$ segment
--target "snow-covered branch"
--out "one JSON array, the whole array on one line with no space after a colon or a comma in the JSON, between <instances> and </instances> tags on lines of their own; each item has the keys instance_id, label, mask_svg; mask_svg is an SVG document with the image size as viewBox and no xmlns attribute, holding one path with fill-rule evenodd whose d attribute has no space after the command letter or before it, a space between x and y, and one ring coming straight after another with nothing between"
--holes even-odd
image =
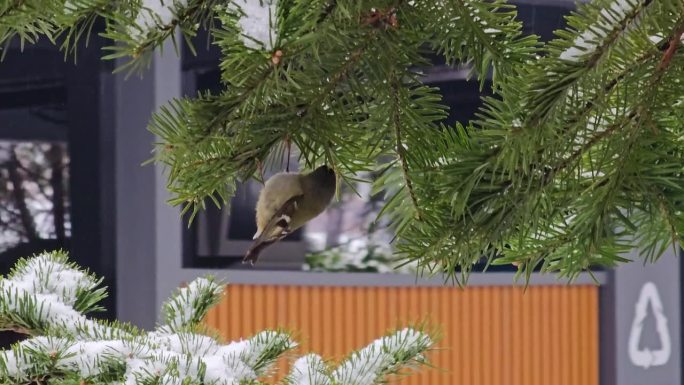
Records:
<instances>
[{"instance_id":1,"label":"snow-covered branch","mask_svg":"<svg viewBox=\"0 0 684 385\"><path fill-rule=\"evenodd\" d=\"M333 384L356 385L371 385L385 383L388 375L399 373L401 369L426 363L424 354L434 343L428 334L411 328L407 328L378 339L364 348L352 354L333 371L317 354L310 354L302 357L295 361L291 372L285 382L290 385L329 385Z\"/></svg>"},{"instance_id":2,"label":"snow-covered branch","mask_svg":"<svg viewBox=\"0 0 684 385\"><path fill-rule=\"evenodd\" d=\"M18 382L29 382L45 378L60 380L70 384L80 382L126 385L149 384L175 384L238 385L252 382L269 375L277 358L298 346L287 333L265 329L248 339L222 344L214 338L194 332L209 308L218 301L223 292L223 287L210 278L198 278L174 294L163 306L163 324L153 331L146 333L122 324L88 319L75 306L80 303L93 306L105 293L97 288L99 280L68 262L65 253L46 253L19 262L9 277L0 279L0 326L6 329L22 329L35 336L15 344L10 350L0 351L0 378ZM410 329L405 329L391 336L381 338L359 352L353 354L334 372L330 372L321 358L315 355L308 355L296 361L292 374L286 380L288 384L330 385L335 384L374 384L385 376L412 362L423 362L423 354L432 344L427 334Z\"/></svg>"},{"instance_id":3,"label":"snow-covered branch","mask_svg":"<svg viewBox=\"0 0 684 385\"><path fill-rule=\"evenodd\" d=\"M224 287L215 282L211 277L206 278L199 278L190 283L187 287L182 288L164 303L162 307L163 319L166 326L173 330L181 329L185 327L191 327L199 323L204 317L207 311L219 301L223 292Z\"/></svg>"},{"instance_id":4,"label":"snow-covered branch","mask_svg":"<svg viewBox=\"0 0 684 385\"><path fill-rule=\"evenodd\" d=\"M323 361L319 355L313 354L308 354L296 360L293 366L290 374L286 381L291 385L328 385L332 384L332 380L329 368Z\"/></svg>"},{"instance_id":5,"label":"snow-covered branch","mask_svg":"<svg viewBox=\"0 0 684 385\"><path fill-rule=\"evenodd\" d=\"M236 0L228 6L234 10L239 10L239 26L241 30L243 43L249 48L271 50L277 38L276 17L277 0Z\"/></svg>"},{"instance_id":6,"label":"snow-covered branch","mask_svg":"<svg viewBox=\"0 0 684 385\"><path fill-rule=\"evenodd\" d=\"M146 38L151 31L171 29L175 28L174 23L179 19L179 12L188 6L188 0L142 0L141 6L134 23L130 30L131 37L136 40L142 40Z\"/></svg>"},{"instance_id":7,"label":"snow-covered branch","mask_svg":"<svg viewBox=\"0 0 684 385\"><path fill-rule=\"evenodd\" d=\"M424 354L432 345L432 341L428 334L411 328L406 328L391 335L380 338L359 351L355 352L331 374L335 384L356 385L371 385L380 383L386 375L398 373L404 367L426 363Z\"/></svg>"},{"instance_id":8,"label":"snow-covered branch","mask_svg":"<svg viewBox=\"0 0 684 385\"><path fill-rule=\"evenodd\" d=\"M602 10L595 24L590 26L574 40L574 45L570 46L559 55L561 59L574 62L586 57L594 52L609 34L613 33L617 29L624 29L623 21L632 14L639 5L638 0L615 0L610 7L607 7Z\"/></svg>"}]
</instances>

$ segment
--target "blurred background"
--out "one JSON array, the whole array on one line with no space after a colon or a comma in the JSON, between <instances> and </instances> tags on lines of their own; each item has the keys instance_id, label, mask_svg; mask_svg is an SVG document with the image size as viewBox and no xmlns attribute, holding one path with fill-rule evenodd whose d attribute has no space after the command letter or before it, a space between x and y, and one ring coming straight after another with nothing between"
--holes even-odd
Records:
<instances>
[{"instance_id":1,"label":"blurred background","mask_svg":"<svg viewBox=\"0 0 684 385\"><path fill-rule=\"evenodd\" d=\"M22 48L12 46L0 66L0 273L5 275L18 258L46 250L67 249L75 262L104 277L110 293L98 318L118 318L148 328L154 327L160 303L179 285L207 272L229 282L227 297L206 320L227 339L246 337L263 328L280 326L294 330L302 342L301 351L312 349L336 360L393 327L424 322L439 331L441 348L431 355L437 369L397 381L412 384L642 384L648 381L653 385L681 383L681 250L672 250L653 266L636 262L611 271L597 271L571 283L556 281L555 277L535 274L528 289L514 283L515 267L477 268L466 288L459 288L441 278L417 278L410 262L397 270L390 243L392 236L376 218L383 197L371 196L368 184L342 189L341 199L308 226L268 250L254 269L239 263L255 232L253 210L261 184L251 181L240 186L227 211L209 206L190 227L168 203L162 166L141 164L150 158L154 138L145 128L152 112L172 98L207 90L220 91L219 53L202 32L195 38L196 56L183 44L179 58L169 46L142 77L111 73L116 63L101 61L103 42L94 29L89 44L78 49L77 65L45 40ZM479 84L467 80L468 69L447 67L435 57L433 67L425 70L424 82L440 88L444 101L452 107L447 124L471 119L480 103ZM564 27L564 16L574 9L573 1L557 0L515 0L525 31L551 40L554 30ZM3 331L0 342L5 347L19 336Z\"/></svg>"}]
</instances>

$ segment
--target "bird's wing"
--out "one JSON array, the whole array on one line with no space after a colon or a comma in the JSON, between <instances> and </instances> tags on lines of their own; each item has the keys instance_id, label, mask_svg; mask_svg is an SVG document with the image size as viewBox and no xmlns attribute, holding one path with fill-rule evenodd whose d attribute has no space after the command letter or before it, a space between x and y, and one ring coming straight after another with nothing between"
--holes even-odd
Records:
<instances>
[{"instance_id":1,"label":"bird's wing","mask_svg":"<svg viewBox=\"0 0 684 385\"><path fill-rule=\"evenodd\" d=\"M286 201L276 212L267 223L252 245L248 250L242 262L249 262L254 264L258 258L260 252L267 246L280 240L286 236L291 232L290 225L291 219L298 207L298 202L304 195L297 195Z\"/></svg>"},{"instance_id":2,"label":"bird's wing","mask_svg":"<svg viewBox=\"0 0 684 385\"><path fill-rule=\"evenodd\" d=\"M304 195L297 195L287 200L276 212L267 223L264 228L260 237L266 239L279 237L281 232L285 232L285 236L290 230L290 223L295 212L298 208L298 202ZM277 228L281 228L282 230L274 234Z\"/></svg>"},{"instance_id":3,"label":"bird's wing","mask_svg":"<svg viewBox=\"0 0 684 385\"><path fill-rule=\"evenodd\" d=\"M256 217L257 231L253 238L256 239L264 232L266 226L271 219L275 212L285 206L288 200L303 194L301 183L299 174L291 173L278 173L266 181L265 185L260 191L256 206Z\"/></svg>"}]
</instances>

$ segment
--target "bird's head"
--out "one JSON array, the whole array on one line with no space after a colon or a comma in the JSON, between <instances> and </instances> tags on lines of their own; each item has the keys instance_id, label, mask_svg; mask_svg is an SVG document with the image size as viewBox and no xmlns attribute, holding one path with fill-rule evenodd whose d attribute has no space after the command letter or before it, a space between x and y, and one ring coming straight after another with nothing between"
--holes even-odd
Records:
<instances>
[{"instance_id":1,"label":"bird's head","mask_svg":"<svg viewBox=\"0 0 684 385\"><path fill-rule=\"evenodd\" d=\"M306 176L316 181L316 185L322 187L326 189L331 189L334 191L336 187L336 175L334 169L326 165L324 165L319 167Z\"/></svg>"}]
</instances>

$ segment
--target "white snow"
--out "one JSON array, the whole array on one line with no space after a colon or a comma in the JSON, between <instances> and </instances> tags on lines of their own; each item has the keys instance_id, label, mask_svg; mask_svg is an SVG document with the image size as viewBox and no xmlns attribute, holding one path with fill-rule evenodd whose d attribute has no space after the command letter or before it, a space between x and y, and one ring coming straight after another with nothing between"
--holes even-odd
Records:
<instances>
[{"instance_id":1,"label":"white snow","mask_svg":"<svg viewBox=\"0 0 684 385\"><path fill-rule=\"evenodd\" d=\"M59 360L59 365L68 368L76 368L82 376L87 377L99 374L102 368L99 364L100 360L104 359L108 356L116 356L125 357L126 351L124 342L116 340L103 340L101 341L89 341L79 342L74 344L65 350L64 357Z\"/></svg>"},{"instance_id":2,"label":"white snow","mask_svg":"<svg viewBox=\"0 0 684 385\"><path fill-rule=\"evenodd\" d=\"M220 294L223 289L222 286L205 278L199 278L194 280L187 286L180 289L178 293L165 304L165 312L173 318L167 319L168 325L171 329L181 328L193 319L195 315L197 302L202 298L208 295L215 295Z\"/></svg>"},{"instance_id":3,"label":"white snow","mask_svg":"<svg viewBox=\"0 0 684 385\"><path fill-rule=\"evenodd\" d=\"M135 23L136 27L130 28L129 33L134 40L141 40L145 38L150 31L171 25L180 10L187 6L187 0L142 0L141 7L136 18Z\"/></svg>"},{"instance_id":4,"label":"white snow","mask_svg":"<svg viewBox=\"0 0 684 385\"><path fill-rule=\"evenodd\" d=\"M222 346L218 348L217 354L228 357L232 356L236 357L240 355L250 347L250 341L242 340L240 341L236 341Z\"/></svg>"},{"instance_id":5,"label":"white snow","mask_svg":"<svg viewBox=\"0 0 684 385\"><path fill-rule=\"evenodd\" d=\"M271 50L277 38L276 17L277 0L237 0L230 4L231 7L237 5L243 14L238 21L243 35L243 42L248 48L257 49Z\"/></svg>"},{"instance_id":6,"label":"white snow","mask_svg":"<svg viewBox=\"0 0 684 385\"><path fill-rule=\"evenodd\" d=\"M611 4L609 8L604 8L600 13L601 17L595 26L591 26L574 40L573 46L569 47L560 54L560 59L568 61L579 61L587 55L595 51L599 44L606 36L608 32L614 29L616 25L620 22L630 13L634 10L637 5L636 0L617 0Z\"/></svg>"},{"instance_id":7,"label":"white snow","mask_svg":"<svg viewBox=\"0 0 684 385\"><path fill-rule=\"evenodd\" d=\"M27 369L30 367L30 363L26 360L24 356L19 349L19 356L12 350L8 350L0 353L0 359L4 365L4 372L5 370L7 375L15 378L16 379L20 379L25 377ZM3 369L3 365L0 365L0 369ZM0 370L1 374L2 370Z\"/></svg>"},{"instance_id":8,"label":"white snow","mask_svg":"<svg viewBox=\"0 0 684 385\"><path fill-rule=\"evenodd\" d=\"M289 384L294 385L327 385L331 384L331 379L326 373L326 366L321 357L315 354L308 354L296 360L293 366Z\"/></svg>"},{"instance_id":9,"label":"white snow","mask_svg":"<svg viewBox=\"0 0 684 385\"><path fill-rule=\"evenodd\" d=\"M294 348L297 344L293 341L285 334L270 330L266 330L258 333L247 341L247 344L240 353L240 358L248 365L253 368L266 351L277 345L283 344L290 349Z\"/></svg>"},{"instance_id":10,"label":"white snow","mask_svg":"<svg viewBox=\"0 0 684 385\"><path fill-rule=\"evenodd\" d=\"M47 254L42 254L28 261L26 265L16 271L13 275L12 281L15 287L41 294L53 294L59 297L61 301L69 305L73 305L76 300L76 295L79 290L92 290L98 283L90 276L80 271L70 268L66 264L53 259Z\"/></svg>"},{"instance_id":11,"label":"white snow","mask_svg":"<svg viewBox=\"0 0 684 385\"><path fill-rule=\"evenodd\" d=\"M192 333L166 334L162 334L158 335L150 332L149 336L153 336L158 343L167 350L179 353L197 356L204 356L218 354L219 346L212 337Z\"/></svg>"},{"instance_id":12,"label":"white snow","mask_svg":"<svg viewBox=\"0 0 684 385\"><path fill-rule=\"evenodd\" d=\"M354 354L346 360L333 372L332 376L336 383L341 383L349 385L374 385L382 375L389 370L405 363L396 361L397 353L404 351L416 352L412 359L422 359L421 353L433 343L427 334L408 328L406 328L392 335L380 338Z\"/></svg>"},{"instance_id":13,"label":"white snow","mask_svg":"<svg viewBox=\"0 0 684 385\"><path fill-rule=\"evenodd\" d=\"M649 36L649 40L654 44L658 44L662 43L665 38L662 34L659 34L655 35Z\"/></svg>"},{"instance_id":14,"label":"white snow","mask_svg":"<svg viewBox=\"0 0 684 385\"><path fill-rule=\"evenodd\" d=\"M55 327L63 328L73 333L75 337L86 339L95 335L106 335L111 333L112 329L90 320L75 310L69 305L64 303L59 295L52 293L42 293L43 288L33 285L27 285L25 280L17 283L11 280L2 280L0 283L0 293L5 296L8 310L13 311L21 311L22 307L28 301L32 301L35 305L39 319ZM34 276L38 274L30 274L27 276Z\"/></svg>"},{"instance_id":15,"label":"white snow","mask_svg":"<svg viewBox=\"0 0 684 385\"><path fill-rule=\"evenodd\" d=\"M237 384L242 380L255 380L257 376L254 370L236 356L231 356L215 355L202 358L205 365L205 376L204 378L207 383L214 381L216 385L230 385Z\"/></svg>"},{"instance_id":16,"label":"white snow","mask_svg":"<svg viewBox=\"0 0 684 385\"><path fill-rule=\"evenodd\" d=\"M274 353L293 348L297 345L287 334L269 330L263 331L248 339L222 345L208 336L187 332L174 332L167 326L146 334L134 335L86 318L63 301L59 294L39 292L45 280L35 279L45 275L47 265L56 276L82 277L76 270L45 257L41 263L31 263L16 274L17 281L0 278L0 295L4 305L9 311L25 309L31 305L36 304L38 318L50 326L67 332L64 337L33 337L16 344L12 350L0 351L0 376L19 381L36 365L35 359L44 360L45 355L53 356L55 368L66 371L75 371L85 378L96 375L113 364L125 364L126 370L119 385L136 385L147 380L156 380L161 384L203 383L217 385L236 385L254 380L269 368L264 365L264 359L274 358ZM351 385L371 385L386 371L407 362L397 362L396 356L421 359L421 353L432 344L426 334L409 329L405 329L391 336L380 338L348 359L335 373L339 382ZM298 385L329 385L333 381L320 357L309 354L296 362L292 376ZM220 286L206 279L198 279L188 285L185 295L176 298L192 299L200 287ZM73 287L66 285L58 286L69 294Z\"/></svg>"}]
</instances>

